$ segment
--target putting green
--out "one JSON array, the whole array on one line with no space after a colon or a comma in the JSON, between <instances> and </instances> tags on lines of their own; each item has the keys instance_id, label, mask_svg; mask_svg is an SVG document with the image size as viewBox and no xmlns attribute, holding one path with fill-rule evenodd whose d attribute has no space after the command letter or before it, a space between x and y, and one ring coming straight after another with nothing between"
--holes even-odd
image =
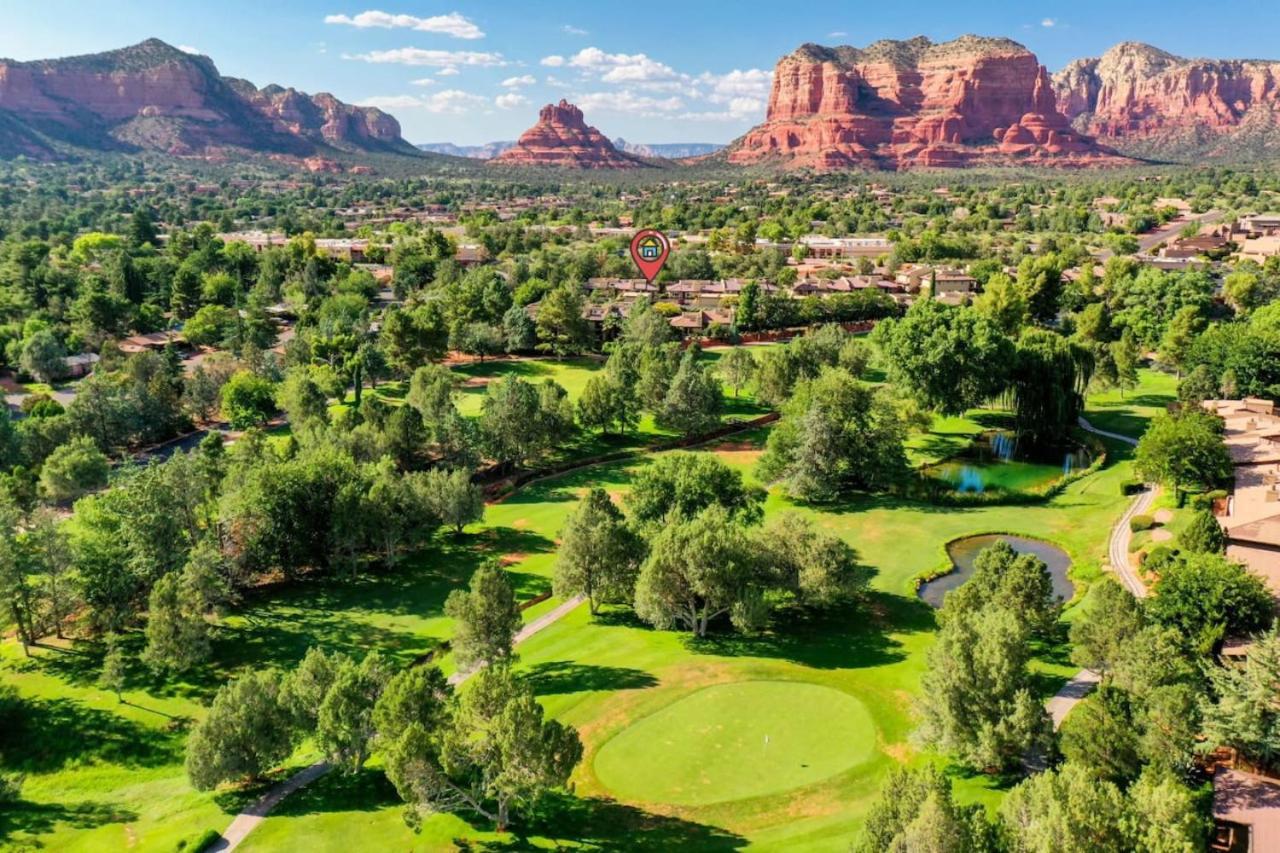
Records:
<instances>
[{"instance_id":1,"label":"putting green","mask_svg":"<svg viewBox=\"0 0 1280 853\"><path fill-rule=\"evenodd\" d=\"M869 712L860 700L833 688L801 682L749 681L703 688L636 722L605 743L596 754L593 767L600 782L620 799L677 805L706 805L777 793L817 782L869 760L876 752L876 729Z\"/></svg>"}]
</instances>

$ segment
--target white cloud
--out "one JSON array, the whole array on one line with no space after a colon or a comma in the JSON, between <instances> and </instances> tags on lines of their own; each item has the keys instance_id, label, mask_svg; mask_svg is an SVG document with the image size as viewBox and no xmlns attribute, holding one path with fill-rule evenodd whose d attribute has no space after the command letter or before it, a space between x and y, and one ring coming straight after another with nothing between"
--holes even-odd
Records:
<instances>
[{"instance_id":1,"label":"white cloud","mask_svg":"<svg viewBox=\"0 0 1280 853\"><path fill-rule=\"evenodd\" d=\"M561 31L569 35L578 36L586 36L590 34L587 30L568 24L566 24L561 27Z\"/></svg>"},{"instance_id":2,"label":"white cloud","mask_svg":"<svg viewBox=\"0 0 1280 853\"><path fill-rule=\"evenodd\" d=\"M445 68L454 68L461 66L500 67L508 64L501 53L476 51L454 51L406 47L397 49L373 51L361 54L344 54L343 58L377 64L397 64Z\"/></svg>"},{"instance_id":3,"label":"white cloud","mask_svg":"<svg viewBox=\"0 0 1280 853\"><path fill-rule=\"evenodd\" d=\"M566 61L564 57L559 55L550 55L540 60L540 64L547 67L561 67L565 65Z\"/></svg>"},{"instance_id":4,"label":"white cloud","mask_svg":"<svg viewBox=\"0 0 1280 853\"><path fill-rule=\"evenodd\" d=\"M632 83L679 79L682 76L669 66L651 58L642 53L629 55L624 53L610 54L596 47L587 47L568 59L567 64L588 74L597 75L605 82L616 83Z\"/></svg>"},{"instance_id":5,"label":"white cloud","mask_svg":"<svg viewBox=\"0 0 1280 853\"><path fill-rule=\"evenodd\" d=\"M547 86L563 87L568 85L565 81L553 75L547 75L544 81Z\"/></svg>"},{"instance_id":6,"label":"white cloud","mask_svg":"<svg viewBox=\"0 0 1280 853\"><path fill-rule=\"evenodd\" d=\"M435 85L438 81L429 77L421 78L410 81L412 85L425 87Z\"/></svg>"},{"instance_id":7,"label":"white cloud","mask_svg":"<svg viewBox=\"0 0 1280 853\"><path fill-rule=\"evenodd\" d=\"M764 98L768 96L772 82L772 72L764 69L735 69L723 74L705 73L698 78L698 82L709 90L706 98L714 103L727 103L732 99L741 97Z\"/></svg>"},{"instance_id":8,"label":"white cloud","mask_svg":"<svg viewBox=\"0 0 1280 853\"><path fill-rule=\"evenodd\" d=\"M727 103L725 109L717 111L688 112L681 114L679 118L698 121L753 121L764 117L765 103L762 99L746 97L731 98Z\"/></svg>"},{"instance_id":9,"label":"white cloud","mask_svg":"<svg viewBox=\"0 0 1280 853\"><path fill-rule=\"evenodd\" d=\"M638 94L630 90L623 89L616 91L583 93L572 97L573 102L585 112L606 112L634 114L649 117L673 114L685 108L685 102L679 97L658 98Z\"/></svg>"},{"instance_id":10,"label":"white cloud","mask_svg":"<svg viewBox=\"0 0 1280 853\"><path fill-rule=\"evenodd\" d=\"M528 99L521 94L512 92L503 94L496 97L494 101L495 105L502 109L512 109L529 103Z\"/></svg>"},{"instance_id":11,"label":"white cloud","mask_svg":"<svg viewBox=\"0 0 1280 853\"><path fill-rule=\"evenodd\" d=\"M189 45L177 45L177 48L182 52L193 55L204 55L204 52L197 48Z\"/></svg>"},{"instance_id":12,"label":"white cloud","mask_svg":"<svg viewBox=\"0 0 1280 853\"><path fill-rule=\"evenodd\" d=\"M400 28L442 34L456 38L469 40L483 38L485 34L476 24L457 12L424 18L406 14L393 14L375 10L358 13L353 17L342 14L327 15L324 20L327 24L345 25L360 28Z\"/></svg>"},{"instance_id":13,"label":"white cloud","mask_svg":"<svg viewBox=\"0 0 1280 853\"><path fill-rule=\"evenodd\" d=\"M827 37L832 38L843 38L848 36L848 33L844 31L832 31L827 34Z\"/></svg>"},{"instance_id":14,"label":"white cloud","mask_svg":"<svg viewBox=\"0 0 1280 853\"><path fill-rule=\"evenodd\" d=\"M488 98L459 90L446 90L427 96L403 95L370 97L358 102L358 105L376 107L384 109L419 109L438 114L463 114L489 105Z\"/></svg>"},{"instance_id":15,"label":"white cloud","mask_svg":"<svg viewBox=\"0 0 1280 853\"><path fill-rule=\"evenodd\" d=\"M1040 23L1042 27L1047 28L1051 28L1055 27L1058 23L1056 19L1045 17Z\"/></svg>"},{"instance_id":16,"label":"white cloud","mask_svg":"<svg viewBox=\"0 0 1280 853\"><path fill-rule=\"evenodd\" d=\"M500 85L507 88L517 88L523 86L527 86L536 84L536 78L529 74L525 74L518 76L510 77L502 81Z\"/></svg>"},{"instance_id":17,"label":"white cloud","mask_svg":"<svg viewBox=\"0 0 1280 853\"><path fill-rule=\"evenodd\" d=\"M442 77L455 76L460 74L460 70L455 66L447 66L437 72L437 76Z\"/></svg>"},{"instance_id":18,"label":"white cloud","mask_svg":"<svg viewBox=\"0 0 1280 853\"><path fill-rule=\"evenodd\" d=\"M365 107L373 107L386 110L415 108L422 106L423 101L420 97L412 95L395 95L391 96L373 96L357 101L355 105Z\"/></svg>"}]
</instances>

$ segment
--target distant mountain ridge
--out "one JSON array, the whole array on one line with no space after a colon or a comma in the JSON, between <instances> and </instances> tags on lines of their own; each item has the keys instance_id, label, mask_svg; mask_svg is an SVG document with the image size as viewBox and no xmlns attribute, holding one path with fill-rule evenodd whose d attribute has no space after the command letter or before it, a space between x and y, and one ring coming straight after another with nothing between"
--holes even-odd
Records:
<instances>
[{"instance_id":1,"label":"distant mountain ridge","mask_svg":"<svg viewBox=\"0 0 1280 853\"><path fill-rule=\"evenodd\" d=\"M0 157L23 155L43 160L60 159L77 149L92 151L156 151L174 155L219 158L236 149L302 158L317 157L341 151L416 154L416 150L402 139L399 122L379 109L349 105L326 93L312 95L272 84L260 90L248 81L222 76L210 58L185 52L156 38L139 44L102 53L27 62L0 59Z\"/></svg>"},{"instance_id":2,"label":"distant mountain ridge","mask_svg":"<svg viewBox=\"0 0 1280 853\"><path fill-rule=\"evenodd\" d=\"M1235 60L1187 59L1139 42L1122 42L1099 57L1076 60L1052 76L1059 108L1079 131L1092 134L1123 151L1142 156L1187 160L1203 158L1242 159L1280 155L1280 60Z\"/></svg>"},{"instance_id":3,"label":"distant mountain ridge","mask_svg":"<svg viewBox=\"0 0 1280 853\"><path fill-rule=\"evenodd\" d=\"M480 145L458 145L450 142L432 143L423 143L416 146L420 151L474 159L487 160L496 157L516 144L515 140L496 141Z\"/></svg>"},{"instance_id":4,"label":"distant mountain ridge","mask_svg":"<svg viewBox=\"0 0 1280 853\"><path fill-rule=\"evenodd\" d=\"M618 136L611 141L614 147L625 153L652 158L677 159L704 156L716 152L726 146L722 143L631 143ZM490 142L482 145L459 145L447 142L417 144L417 148L425 152L485 160L494 158L516 145L515 140Z\"/></svg>"},{"instance_id":5,"label":"distant mountain ridge","mask_svg":"<svg viewBox=\"0 0 1280 853\"><path fill-rule=\"evenodd\" d=\"M631 143L618 136L612 140L615 147L624 152L643 157L675 159L698 157L714 153L726 146L722 143Z\"/></svg>"}]
</instances>

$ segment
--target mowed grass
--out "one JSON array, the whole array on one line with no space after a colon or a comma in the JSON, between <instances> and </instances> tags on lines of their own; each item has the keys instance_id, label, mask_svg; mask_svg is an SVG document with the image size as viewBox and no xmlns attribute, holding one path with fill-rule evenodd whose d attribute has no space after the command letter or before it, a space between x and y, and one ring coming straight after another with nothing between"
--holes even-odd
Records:
<instances>
[{"instance_id":1,"label":"mowed grass","mask_svg":"<svg viewBox=\"0 0 1280 853\"><path fill-rule=\"evenodd\" d=\"M595 755L594 771L602 784L622 799L680 805L705 805L779 793L817 782L870 759L876 750L873 721L865 706L849 694L824 686L801 682L745 681L704 687L639 721L606 742Z\"/></svg>"},{"instance_id":2,"label":"mowed grass","mask_svg":"<svg viewBox=\"0 0 1280 853\"><path fill-rule=\"evenodd\" d=\"M912 708L935 625L934 613L914 596L912 579L944 562L944 542L974 533L1007 532L1049 539L1069 551L1078 586L1096 575L1108 530L1124 504L1118 484L1129 475L1124 449L1117 447L1106 470L1073 484L1049 504L1027 507L943 508L890 498L862 496L833 506L805 506L771 491L766 514L797 511L849 542L875 573L867 605L823 615L783 614L774 629L760 636L717 635L698 642L679 632L653 630L619 607L594 618L582 607L520 647L520 668L549 714L578 727L586 749L571 795L554 797L510 834L496 835L486 822L461 815L432 815L416 835L401 821L402 804L374 761L361 775L332 774L285 801L246 841L246 850L450 850L464 843L480 849L847 849L890 766L933 759L911 745ZM643 457L536 482L486 510L485 519L456 540L448 535L394 569L260 590L220 623L215 637L215 662L183 684L163 686L133 662L126 706L93 685L102 650L90 645L71 653L39 651L36 664L24 663L11 640L5 640L0 677L30 699L61 703L65 715L87 721L64 731L112 732L113 750L60 741L61 760L37 763L48 746L35 739L15 753L31 761L24 806L0 819L0 842L76 850L168 850L208 828L222 829L256 790L199 794L187 785L181 764L186 719L198 719L219 684L243 668L292 668L310 644L360 654L376 648L402 667L437 649L453 630L442 602L484 559L500 559L524 599L550 588L557 536L585 490L599 485L621 502ZM816 771L810 742L781 738L776 767L740 754L729 740L705 755L728 785L770 780L768 790L743 787L724 800L683 801L671 788L689 785L682 771L662 774L659 761L639 775L643 790L619 792L616 773L598 774L600 752L627 732L664 711L679 720L708 687L779 683L840 700L810 702L805 736L818 731L842 758ZM748 700L726 704L747 745L797 713L791 705ZM710 450L749 476L769 430L763 428L716 443ZM1042 649L1038 691L1048 696L1072 670L1060 649ZM956 785L962 799L993 804L1001 797L998 779L959 775ZM304 743L287 765L299 767L315 755ZM528 620L556 605L553 599L525 612Z\"/></svg>"},{"instance_id":3,"label":"mowed grass","mask_svg":"<svg viewBox=\"0 0 1280 853\"><path fill-rule=\"evenodd\" d=\"M594 620L583 607L521 645L519 669L534 687L548 713L578 728L587 751L574 776L575 799L556 799L522 825L519 843L530 848L621 847L627 849L847 849L888 768L900 763L937 760L912 746L913 705L935 626L934 612L915 598L912 579L945 561L944 544L951 539L980 532L1009 532L1052 540L1069 551L1080 587L1096 576L1110 525L1125 503L1118 488L1129 467L1120 447L1103 472L1077 482L1047 505L1027 507L941 508L884 498L862 497L834 507L805 507L771 491L766 514L793 511L811 515L819 526L849 541L876 572L871 599L865 608L806 618L786 617L764 636L744 637L722 634L698 642L679 632L651 630L624 609L609 610ZM247 841L246 850L280 850L300 836L322 851L367 844L387 849L443 850L462 842L501 845L488 826L453 816L433 816L416 836L399 821L399 799L383 782L331 779L308 802L275 814ZM763 683L834 691L866 712L848 712L844 701L811 702L805 730L818 730L832 755L873 745L868 756L842 757L821 769L800 767L813 752L807 743L796 741L777 757L791 777L753 755L736 754L739 741L754 753L767 733L798 714L754 699L723 703L724 728L713 732L715 713L691 696ZM640 461L599 467L536 483L488 511L485 525L530 531L552 538L585 489L598 484L621 501ZM1038 649L1037 689L1047 697L1074 671L1061 648ZM960 774L956 780L961 799L995 805L1003 794L999 779ZM715 792L698 799L688 770L705 758L706 775L743 786L721 800ZM510 565L528 576L545 577L554 565L554 554L542 552ZM755 451L732 439L714 451L730 459Z\"/></svg>"},{"instance_id":4,"label":"mowed grass","mask_svg":"<svg viewBox=\"0 0 1280 853\"><path fill-rule=\"evenodd\" d=\"M1177 400L1177 378L1171 374L1148 368L1139 369L1139 383L1135 388L1124 391L1114 389L1090 394L1087 399L1085 416L1095 428L1136 438L1140 437L1153 417L1166 411L1166 405Z\"/></svg>"}]
</instances>

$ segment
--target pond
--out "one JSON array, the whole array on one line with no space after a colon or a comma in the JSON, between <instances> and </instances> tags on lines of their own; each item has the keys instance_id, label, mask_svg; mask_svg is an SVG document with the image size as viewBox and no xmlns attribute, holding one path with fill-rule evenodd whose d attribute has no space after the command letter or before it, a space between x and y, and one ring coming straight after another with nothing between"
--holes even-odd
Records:
<instances>
[{"instance_id":1,"label":"pond","mask_svg":"<svg viewBox=\"0 0 1280 853\"><path fill-rule=\"evenodd\" d=\"M1074 586L1067 576L1072 562L1063 550L1047 542L1016 536L997 534L988 534L956 540L947 545L948 555L954 567L952 572L922 584L918 591L920 598L935 608L941 607L946 593L967 581L974 574L976 558L981 551L1003 539L1019 554L1031 553L1046 563L1051 578L1054 593L1063 600L1070 600L1074 593Z\"/></svg>"},{"instance_id":2,"label":"pond","mask_svg":"<svg viewBox=\"0 0 1280 853\"><path fill-rule=\"evenodd\" d=\"M982 492L992 489L1014 492L1023 491L1047 485L1082 467L1087 467L1092 461L1089 452L1082 447L1051 456L1040 454L1033 458L1024 458L1018 454L1015 440L1010 433L996 431L983 434L966 452L923 470L925 476L949 485L953 490L961 492Z\"/></svg>"}]
</instances>

